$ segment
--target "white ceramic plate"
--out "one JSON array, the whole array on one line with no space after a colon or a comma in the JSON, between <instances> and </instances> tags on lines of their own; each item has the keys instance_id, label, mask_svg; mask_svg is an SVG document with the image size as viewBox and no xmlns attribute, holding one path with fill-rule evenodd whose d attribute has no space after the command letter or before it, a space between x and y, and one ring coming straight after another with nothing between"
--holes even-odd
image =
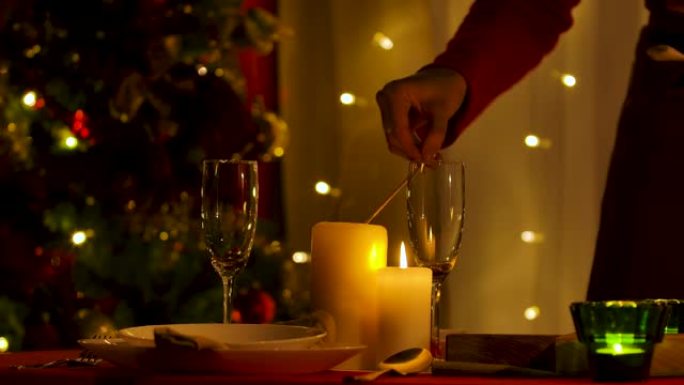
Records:
<instances>
[{"instance_id":1,"label":"white ceramic plate","mask_svg":"<svg viewBox=\"0 0 684 385\"><path fill-rule=\"evenodd\" d=\"M133 345L121 338L113 339L92 339L80 340L79 344L105 360L119 366L169 372L244 374L293 374L312 373L331 369L364 350L365 346L318 346L309 348L275 349L250 349L211 351L195 351L179 349L166 350Z\"/></svg>"},{"instance_id":2,"label":"white ceramic plate","mask_svg":"<svg viewBox=\"0 0 684 385\"><path fill-rule=\"evenodd\" d=\"M119 337L124 339L133 345L143 347L154 347L154 330L158 327L167 327L178 333L189 336L207 338L225 346L226 349L280 349L307 348L320 342L325 336L326 332L320 329L300 326L269 324L234 324L208 323L206 324L186 324L152 325L127 328L119 330Z\"/></svg>"}]
</instances>

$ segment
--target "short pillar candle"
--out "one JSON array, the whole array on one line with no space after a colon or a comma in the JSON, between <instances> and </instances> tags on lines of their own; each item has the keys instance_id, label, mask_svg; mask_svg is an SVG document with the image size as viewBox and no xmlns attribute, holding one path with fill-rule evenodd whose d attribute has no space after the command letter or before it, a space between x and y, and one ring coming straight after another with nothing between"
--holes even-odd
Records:
<instances>
[{"instance_id":1,"label":"short pillar candle","mask_svg":"<svg viewBox=\"0 0 684 385\"><path fill-rule=\"evenodd\" d=\"M378 362L390 355L405 349L418 347L430 349L431 298L432 272L429 268L417 267L407 267L407 259L403 241L401 245L400 267L387 267L378 271L378 334L377 357Z\"/></svg>"}]
</instances>

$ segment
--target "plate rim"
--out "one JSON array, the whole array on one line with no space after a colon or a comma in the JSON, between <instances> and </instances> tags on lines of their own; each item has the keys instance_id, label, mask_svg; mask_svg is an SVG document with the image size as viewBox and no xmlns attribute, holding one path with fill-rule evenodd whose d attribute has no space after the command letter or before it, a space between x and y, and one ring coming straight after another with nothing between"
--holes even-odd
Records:
<instances>
[{"instance_id":1,"label":"plate rim","mask_svg":"<svg viewBox=\"0 0 684 385\"><path fill-rule=\"evenodd\" d=\"M230 375L289 374L312 373L335 369L339 365L367 349L366 345L357 345L335 344L318 346L302 347L294 349L250 349L246 350L232 349L214 351L218 356L220 361L208 366L184 366L185 361L164 367L160 367L155 364L147 367L141 357L150 357L150 354L159 354L163 357L166 353L155 353L156 348L136 346L121 338L109 339L81 339L77 341L84 349L90 349L101 358L118 367L129 367L163 373L168 372L194 373L198 374L207 373L216 373ZM255 363L274 359L279 360L289 356L289 364L264 372L263 365L255 370ZM191 350L187 353L193 354Z\"/></svg>"},{"instance_id":2,"label":"plate rim","mask_svg":"<svg viewBox=\"0 0 684 385\"><path fill-rule=\"evenodd\" d=\"M243 350L252 346L262 346L279 345L284 343L309 342L313 344L324 339L327 335L327 331L321 328L299 325L267 324L233 324L211 323L181 323L177 324L162 324L140 325L123 328L117 331L117 336L135 345L147 347L154 347L154 338L135 336L130 334L130 329L140 329L144 328L153 330L158 327L167 327L171 328L180 326L185 327L189 326L194 327L200 327L209 325L239 328L246 327L255 328L268 326L288 329L303 330L312 334L288 338L282 338L267 340L240 342L218 342L224 345L227 349L231 348ZM211 336L205 336L204 337L211 338ZM129 334L125 333L129 330Z\"/></svg>"}]
</instances>

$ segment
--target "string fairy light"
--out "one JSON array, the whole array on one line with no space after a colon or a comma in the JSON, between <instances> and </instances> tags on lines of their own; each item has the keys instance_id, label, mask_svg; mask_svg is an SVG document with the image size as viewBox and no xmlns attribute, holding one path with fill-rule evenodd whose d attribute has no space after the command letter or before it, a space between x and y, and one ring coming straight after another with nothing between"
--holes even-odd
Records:
<instances>
[{"instance_id":1,"label":"string fairy light","mask_svg":"<svg viewBox=\"0 0 684 385\"><path fill-rule=\"evenodd\" d=\"M72 136L69 136L65 138L64 143L67 149L75 149L78 145L78 140L76 137Z\"/></svg>"},{"instance_id":2,"label":"string fairy light","mask_svg":"<svg viewBox=\"0 0 684 385\"><path fill-rule=\"evenodd\" d=\"M392 40L382 32L376 32L373 37L373 41L376 45L385 50L391 50L394 46L394 44Z\"/></svg>"},{"instance_id":3,"label":"string fairy light","mask_svg":"<svg viewBox=\"0 0 684 385\"><path fill-rule=\"evenodd\" d=\"M524 137L524 143L528 148L534 148L547 149L551 147L551 140L547 138L542 138L534 134L530 134Z\"/></svg>"},{"instance_id":4,"label":"string fairy light","mask_svg":"<svg viewBox=\"0 0 684 385\"><path fill-rule=\"evenodd\" d=\"M301 264L310 262L310 254L306 252L301 251L297 251L292 254L292 260L294 263Z\"/></svg>"},{"instance_id":5,"label":"string fairy light","mask_svg":"<svg viewBox=\"0 0 684 385\"><path fill-rule=\"evenodd\" d=\"M340 94L339 101L344 105L354 105L356 102L356 97L354 94L347 92L343 92L345 93Z\"/></svg>"},{"instance_id":6,"label":"string fairy light","mask_svg":"<svg viewBox=\"0 0 684 385\"><path fill-rule=\"evenodd\" d=\"M323 181L319 181L315 184L314 188L317 193L321 195L328 195L331 191L331 187L327 182Z\"/></svg>"},{"instance_id":7,"label":"string fairy light","mask_svg":"<svg viewBox=\"0 0 684 385\"><path fill-rule=\"evenodd\" d=\"M524 315L525 319L532 321L538 318L540 314L540 309L538 306L534 305L533 306L527 307L524 311Z\"/></svg>"},{"instance_id":8,"label":"string fairy light","mask_svg":"<svg viewBox=\"0 0 684 385\"><path fill-rule=\"evenodd\" d=\"M563 85L569 88L572 88L576 86L577 82L577 80L575 76L571 74L562 74L560 78Z\"/></svg>"},{"instance_id":9,"label":"string fairy light","mask_svg":"<svg viewBox=\"0 0 684 385\"><path fill-rule=\"evenodd\" d=\"M37 99L37 95L35 91L30 90L30 91L25 92L22 97L22 103L26 106L30 108L32 108L36 105Z\"/></svg>"},{"instance_id":10,"label":"string fairy light","mask_svg":"<svg viewBox=\"0 0 684 385\"><path fill-rule=\"evenodd\" d=\"M530 134L525 137L524 141L526 146L531 148L535 148L539 146L540 142L540 140L538 136Z\"/></svg>"},{"instance_id":11,"label":"string fairy light","mask_svg":"<svg viewBox=\"0 0 684 385\"><path fill-rule=\"evenodd\" d=\"M79 246L86 242L87 237L85 232L83 231L77 231L72 234L71 240L74 245Z\"/></svg>"},{"instance_id":12,"label":"string fairy light","mask_svg":"<svg viewBox=\"0 0 684 385\"><path fill-rule=\"evenodd\" d=\"M532 244L533 243L539 243L543 242L544 236L542 233L533 231L531 230L525 230L520 233L520 238L523 242Z\"/></svg>"}]
</instances>

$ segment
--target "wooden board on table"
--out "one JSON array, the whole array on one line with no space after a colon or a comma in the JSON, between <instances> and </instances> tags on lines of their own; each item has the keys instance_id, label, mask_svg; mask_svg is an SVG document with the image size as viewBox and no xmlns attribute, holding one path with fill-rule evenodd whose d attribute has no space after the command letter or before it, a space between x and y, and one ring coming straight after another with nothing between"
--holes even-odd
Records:
<instances>
[{"instance_id":1,"label":"wooden board on table","mask_svg":"<svg viewBox=\"0 0 684 385\"><path fill-rule=\"evenodd\" d=\"M511 373L538 375L553 373L565 376L576 376L586 374L588 370L585 346L576 340L575 335L514 335L476 334L448 334L446 341L446 362L437 365L437 369L440 373L447 374L451 372L455 374L481 370L490 372L482 374ZM679 335L666 335L663 341L656 346L651 367L651 376L684 376L684 334Z\"/></svg>"}]
</instances>

